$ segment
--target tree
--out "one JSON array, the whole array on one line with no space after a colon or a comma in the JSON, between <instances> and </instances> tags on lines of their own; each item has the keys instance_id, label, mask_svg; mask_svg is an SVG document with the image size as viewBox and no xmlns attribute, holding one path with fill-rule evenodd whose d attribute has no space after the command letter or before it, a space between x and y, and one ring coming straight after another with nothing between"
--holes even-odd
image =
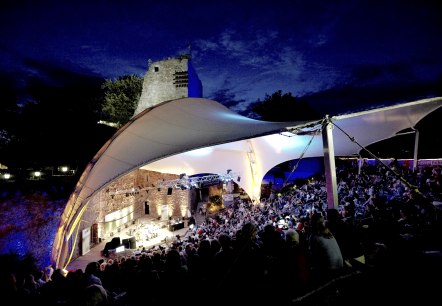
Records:
<instances>
[{"instance_id":1,"label":"tree","mask_svg":"<svg viewBox=\"0 0 442 306\"><path fill-rule=\"evenodd\" d=\"M105 121L114 123L118 127L120 127L129 121L133 115L137 106L138 101L141 95L143 82L143 78L135 75L124 75L115 80L106 80L102 87L104 91L104 102L102 106L102 111Z\"/></svg>"},{"instance_id":2,"label":"tree","mask_svg":"<svg viewBox=\"0 0 442 306\"><path fill-rule=\"evenodd\" d=\"M20 109L17 105L17 100L13 88L13 84L6 77L0 76L0 91L2 94L0 100L0 156L2 156L2 160L0 160L0 164L5 162L4 158L5 154L2 150L6 148L13 141L15 137L15 132L14 128L18 120L19 116Z\"/></svg>"},{"instance_id":3,"label":"tree","mask_svg":"<svg viewBox=\"0 0 442 306\"><path fill-rule=\"evenodd\" d=\"M4 108L2 103L1 112L0 128L6 131L7 135L2 135L2 144L0 148L1 163L5 163L10 169L42 168L47 165L58 165L62 164L77 165L86 164L115 131L98 124L103 98L103 92L100 86L104 83L102 78L77 76L73 75L64 80L62 86L48 82L43 78L36 77L28 80L25 90L26 98L18 99L22 94L12 92L8 106ZM96 135L102 131L106 133L102 135ZM16 107L19 102L21 107ZM81 138L81 144L77 139Z\"/></svg>"},{"instance_id":4,"label":"tree","mask_svg":"<svg viewBox=\"0 0 442 306\"><path fill-rule=\"evenodd\" d=\"M271 95L266 94L264 101L259 100L254 104L252 106L252 111L259 116L259 119L267 121L283 122L284 121L309 120L316 120L322 118L323 116L312 108L305 102L294 97L290 92L283 94L280 89Z\"/></svg>"}]
</instances>

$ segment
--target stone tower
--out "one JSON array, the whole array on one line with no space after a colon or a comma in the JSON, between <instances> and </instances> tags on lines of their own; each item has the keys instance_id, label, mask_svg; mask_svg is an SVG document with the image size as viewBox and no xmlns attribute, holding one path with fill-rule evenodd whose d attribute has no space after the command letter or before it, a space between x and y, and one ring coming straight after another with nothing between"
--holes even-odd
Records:
<instances>
[{"instance_id":1,"label":"stone tower","mask_svg":"<svg viewBox=\"0 0 442 306\"><path fill-rule=\"evenodd\" d=\"M176 58L171 58L155 62L149 63L148 70L144 77L142 92L136 109L134 115L136 115L145 109L165 101L187 97L202 97L202 84L197 75L191 63L190 55L183 55Z\"/></svg>"}]
</instances>

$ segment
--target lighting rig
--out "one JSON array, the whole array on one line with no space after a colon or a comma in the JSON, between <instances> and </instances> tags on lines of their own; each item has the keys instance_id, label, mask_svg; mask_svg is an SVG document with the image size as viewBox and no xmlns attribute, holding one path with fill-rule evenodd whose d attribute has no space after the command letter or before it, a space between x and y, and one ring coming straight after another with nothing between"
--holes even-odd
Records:
<instances>
[{"instance_id":1,"label":"lighting rig","mask_svg":"<svg viewBox=\"0 0 442 306\"><path fill-rule=\"evenodd\" d=\"M154 186L148 187L135 187L127 189L118 190L112 191L108 191L112 198L116 195L124 194L127 196L131 196L135 195L144 190L148 193L150 189L172 188L186 190L184 189L200 188L204 185L212 185L220 182L224 183L235 180L235 178L238 183L241 179L239 174L235 173L228 169L226 174L213 174L201 176L189 177L185 173L181 174L179 179L171 180L162 180L158 181Z\"/></svg>"}]
</instances>

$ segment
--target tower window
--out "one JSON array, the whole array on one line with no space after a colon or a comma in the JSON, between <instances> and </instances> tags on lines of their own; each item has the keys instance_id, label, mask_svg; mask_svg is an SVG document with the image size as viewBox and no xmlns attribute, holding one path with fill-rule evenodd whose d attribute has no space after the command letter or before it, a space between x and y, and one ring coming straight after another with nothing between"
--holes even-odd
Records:
<instances>
[{"instance_id":1,"label":"tower window","mask_svg":"<svg viewBox=\"0 0 442 306\"><path fill-rule=\"evenodd\" d=\"M155 66L157 67L154 67L154 71L157 72L159 71L159 67Z\"/></svg>"}]
</instances>

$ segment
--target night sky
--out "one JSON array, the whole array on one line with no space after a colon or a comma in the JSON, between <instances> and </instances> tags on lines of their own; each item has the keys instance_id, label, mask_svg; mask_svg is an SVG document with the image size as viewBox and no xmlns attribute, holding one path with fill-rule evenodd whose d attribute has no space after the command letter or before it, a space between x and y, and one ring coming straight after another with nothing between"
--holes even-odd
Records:
<instances>
[{"instance_id":1,"label":"night sky","mask_svg":"<svg viewBox=\"0 0 442 306\"><path fill-rule=\"evenodd\" d=\"M79 174L100 148L113 134L114 130L98 131L92 114L94 98L105 80L132 74L143 76L147 72L149 60L156 61L190 52L194 67L203 85L203 96L222 103L240 114L248 115L251 104L279 90L302 99L322 113L337 114L442 95L442 11L438 0L332 1L328 0L222 1L53 0L9 0L0 3L0 112L7 110L5 103L32 106L20 117L0 114L0 163L13 167L28 163L56 165L68 161L77 166ZM430 123L427 133L421 133L421 143L428 143L426 157L441 157L436 149L442 145L441 137L433 138L441 133L440 123L436 132ZM19 140L11 151L3 150L4 130L12 126ZM5 224L25 219L24 212L17 210ZM10 240L16 244L27 239L21 231ZM410 138L403 155L412 156L413 142ZM28 213L26 218L48 220L47 216ZM48 229L42 229L42 237L54 237L43 233L55 230L48 225ZM400 153L399 144L390 145L395 154ZM440 109L437 117L433 117L433 122L440 122ZM33 108L34 103L44 106Z\"/></svg>"},{"instance_id":2,"label":"night sky","mask_svg":"<svg viewBox=\"0 0 442 306\"><path fill-rule=\"evenodd\" d=\"M218 101L241 115L253 117L252 104L279 90L292 95L321 114L336 115L442 95L442 12L435 1L251 1L83 1L45 1L11 1L1 4L0 15L0 162L13 167L24 163L49 164L68 162L81 165L90 160L115 131L96 124L97 107L103 81L133 74L143 77L147 71L149 60L156 61L190 52L194 67L203 85L203 97ZM12 105L27 105L23 114L8 113ZM2 150L2 143L15 143L7 146L8 151Z\"/></svg>"},{"instance_id":3,"label":"night sky","mask_svg":"<svg viewBox=\"0 0 442 306\"><path fill-rule=\"evenodd\" d=\"M304 98L314 107L330 113L345 112L367 106L388 104L439 95L436 89L442 72L442 13L436 1L399 1L164 1L76 1L11 1L1 4L0 17L0 81L13 91L19 102L35 100L29 92L29 86L44 85L46 89L62 87L66 84L102 83L104 79L114 79L123 75L134 74L142 76L146 73L148 59L156 61L188 52L190 48L194 66L203 84L205 98L213 98L239 113L246 114L251 103L279 90Z\"/></svg>"}]
</instances>

